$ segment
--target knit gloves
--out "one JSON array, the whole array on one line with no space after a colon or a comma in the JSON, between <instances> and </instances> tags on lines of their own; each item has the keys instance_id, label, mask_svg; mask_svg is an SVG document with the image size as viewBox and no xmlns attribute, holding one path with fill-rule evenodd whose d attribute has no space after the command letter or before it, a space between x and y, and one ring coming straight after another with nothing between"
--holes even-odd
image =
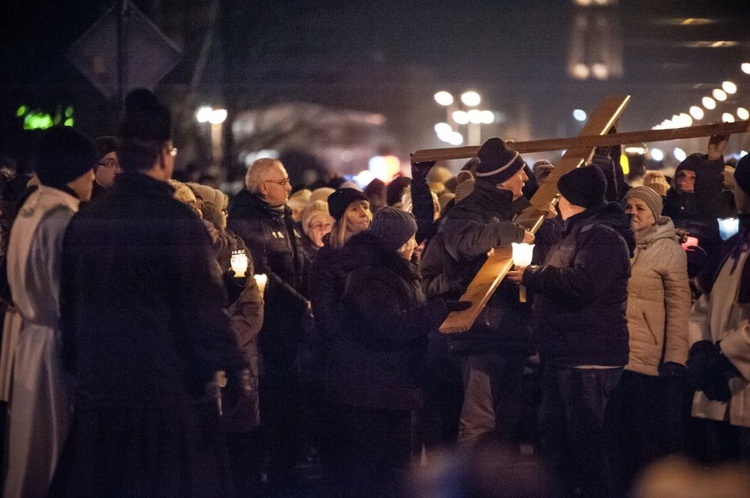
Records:
<instances>
[{"instance_id":1,"label":"knit gloves","mask_svg":"<svg viewBox=\"0 0 750 498\"><path fill-rule=\"evenodd\" d=\"M711 401L728 402L732 396L729 386L729 379L740 374L737 370L721 351L720 342L713 344L709 341L699 341L691 347L687 361L688 375L690 381L696 391L702 391Z\"/></svg>"}]
</instances>

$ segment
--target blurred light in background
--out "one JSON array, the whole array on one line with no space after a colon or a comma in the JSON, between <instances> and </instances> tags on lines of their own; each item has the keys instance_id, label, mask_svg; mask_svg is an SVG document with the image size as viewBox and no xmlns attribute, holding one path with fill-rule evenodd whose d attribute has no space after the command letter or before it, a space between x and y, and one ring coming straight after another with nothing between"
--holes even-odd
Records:
<instances>
[{"instance_id":1,"label":"blurred light in background","mask_svg":"<svg viewBox=\"0 0 750 498\"><path fill-rule=\"evenodd\" d=\"M708 110L712 110L716 108L716 102L713 98L709 97L703 97L702 102L703 107L704 107Z\"/></svg>"},{"instance_id":2,"label":"blurred light in background","mask_svg":"<svg viewBox=\"0 0 750 498\"><path fill-rule=\"evenodd\" d=\"M684 150L678 147L674 149L673 154L674 158L678 161L682 162L687 156Z\"/></svg>"},{"instance_id":3,"label":"blurred light in background","mask_svg":"<svg viewBox=\"0 0 750 498\"><path fill-rule=\"evenodd\" d=\"M581 109L575 109L573 112L573 116L576 121L582 122L586 121L587 117L587 115L585 111Z\"/></svg>"}]
</instances>

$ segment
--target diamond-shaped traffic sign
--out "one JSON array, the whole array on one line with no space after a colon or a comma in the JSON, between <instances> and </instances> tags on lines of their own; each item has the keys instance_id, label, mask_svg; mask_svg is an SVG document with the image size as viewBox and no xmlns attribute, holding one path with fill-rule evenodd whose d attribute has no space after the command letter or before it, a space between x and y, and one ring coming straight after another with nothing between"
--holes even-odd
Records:
<instances>
[{"instance_id":1,"label":"diamond-shaped traffic sign","mask_svg":"<svg viewBox=\"0 0 750 498\"><path fill-rule=\"evenodd\" d=\"M180 50L167 38L158 29L136 6L128 2L122 19L124 55L121 68L118 62L118 17L117 8L118 2L87 31L68 51L67 58L80 72L84 74L99 91L107 97L115 97L122 90L123 95L133 88L152 88L176 66L182 56ZM119 76L121 70L123 75L123 88L119 89Z\"/></svg>"}]
</instances>

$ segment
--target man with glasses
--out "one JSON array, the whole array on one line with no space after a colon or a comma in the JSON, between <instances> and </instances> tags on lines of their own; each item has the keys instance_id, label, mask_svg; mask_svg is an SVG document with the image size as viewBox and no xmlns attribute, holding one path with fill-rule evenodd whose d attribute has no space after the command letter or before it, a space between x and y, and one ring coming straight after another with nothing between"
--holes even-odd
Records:
<instances>
[{"instance_id":1,"label":"man with glasses","mask_svg":"<svg viewBox=\"0 0 750 498\"><path fill-rule=\"evenodd\" d=\"M52 496L226 496L231 493L226 449L221 430L215 380L217 372L225 371L229 391L246 378L245 364L224 309L227 298L207 231L196 213L173 197L174 190L167 182L174 172L174 149L171 139L171 113L149 90L139 89L128 94L120 130L122 145L118 150L123 171L110 192L86 205L71 221L63 243L61 281L61 313L63 357L67 370L75 375L75 406L72 429L53 484Z\"/></svg>"},{"instance_id":2,"label":"man with glasses","mask_svg":"<svg viewBox=\"0 0 750 498\"><path fill-rule=\"evenodd\" d=\"M117 151L120 145L119 141L116 137L108 136L104 136L96 139L95 143L99 157L94 169L95 177L92 194L92 199L99 197L110 189L114 184L116 176L122 172L118 160Z\"/></svg>"},{"instance_id":3,"label":"man with glasses","mask_svg":"<svg viewBox=\"0 0 750 498\"><path fill-rule=\"evenodd\" d=\"M243 239L252 254L256 272L269 276L265 294L264 323L259 335L259 345L266 370L260 378L260 394L261 420L268 433L266 440L271 442L268 452L268 477L272 492L282 486L293 485L293 469L300 452L301 399L296 361L303 334L303 315L308 307L306 280L307 261L303 251L301 235L286 204L291 190L290 180L282 162L266 158L255 161L248 169L245 180L246 188L236 195L229 206L227 227Z\"/></svg>"}]
</instances>

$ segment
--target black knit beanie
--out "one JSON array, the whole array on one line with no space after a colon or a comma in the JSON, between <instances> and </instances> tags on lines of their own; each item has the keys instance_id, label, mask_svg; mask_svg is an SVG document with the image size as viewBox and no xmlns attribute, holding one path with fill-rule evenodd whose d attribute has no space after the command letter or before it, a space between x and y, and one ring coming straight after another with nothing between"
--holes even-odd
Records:
<instances>
[{"instance_id":1,"label":"black knit beanie","mask_svg":"<svg viewBox=\"0 0 750 498\"><path fill-rule=\"evenodd\" d=\"M478 153L480 163L477 167L475 175L477 179L489 182L495 185L501 183L510 178L523 168L525 163L518 152L507 147L504 141L498 138L491 138L482 145Z\"/></svg>"},{"instance_id":2,"label":"black knit beanie","mask_svg":"<svg viewBox=\"0 0 750 498\"><path fill-rule=\"evenodd\" d=\"M164 141L170 140L171 136L172 119L170 111L165 105L159 102L155 94L149 90L141 88L131 91L126 97L124 105L124 113L120 127L120 137L124 139L140 139Z\"/></svg>"},{"instance_id":3,"label":"black knit beanie","mask_svg":"<svg viewBox=\"0 0 750 498\"><path fill-rule=\"evenodd\" d=\"M348 206L353 202L361 200L365 201L368 199L362 191L352 188L339 188L332 193L328 198L328 209L331 216L338 222L343 216Z\"/></svg>"},{"instance_id":4,"label":"black knit beanie","mask_svg":"<svg viewBox=\"0 0 750 498\"><path fill-rule=\"evenodd\" d=\"M93 169L98 159L97 150L93 142L87 137L69 127L56 126L45 130L38 140L35 156L35 171L42 184L53 187L62 187Z\"/></svg>"},{"instance_id":5,"label":"black knit beanie","mask_svg":"<svg viewBox=\"0 0 750 498\"><path fill-rule=\"evenodd\" d=\"M374 215L371 223L369 229L370 234L377 239L380 244L385 250L394 251L403 246L410 238L416 234L417 228L416 220L412 214L394 207L389 206L379 209Z\"/></svg>"},{"instance_id":6,"label":"black knit beanie","mask_svg":"<svg viewBox=\"0 0 750 498\"><path fill-rule=\"evenodd\" d=\"M602 171L597 166L582 166L567 173L559 178L557 186L560 194L573 204L587 209L588 208L600 204L604 202L607 183Z\"/></svg>"},{"instance_id":7,"label":"black knit beanie","mask_svg":"<svg viewBox=\"0 0 750 498\"><path fill-rule=\"evenodd\" d=\"M116 137L110 136L103 136L96 139L95 142L99 158L101 159L106 155L111 152L117 152L120 146L120 142Z\"/></svg>"}]
</instances>

